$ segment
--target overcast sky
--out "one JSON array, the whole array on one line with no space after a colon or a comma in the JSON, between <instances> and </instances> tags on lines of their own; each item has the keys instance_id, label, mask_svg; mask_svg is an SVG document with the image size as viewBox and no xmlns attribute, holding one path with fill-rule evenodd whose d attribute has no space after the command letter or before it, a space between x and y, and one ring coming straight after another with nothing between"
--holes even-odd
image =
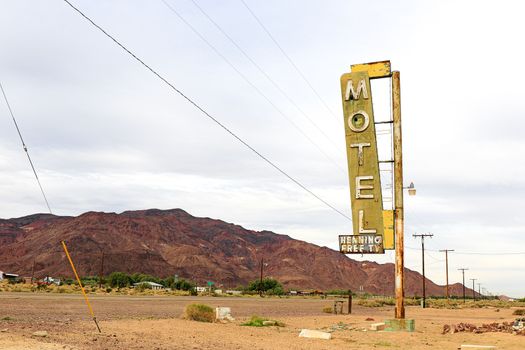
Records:
<instances>
[{"instance_id":1,"label":"overcast sky","mask_svg":"<svg viewBox=\"0 0 525 350\"><path fill-rule=\"evenodd\" d=\"M401 74L404 165L405 183L414 182L418 191L415 197L405 196L406 222L406 267L420 271L420 242L411 236L415 233L434 233L434 238L427 240L427 276L444 285L444 255L438 249L456 249L449 257L451 283L461 281L460 267L467 267L467 286L474 277L490 292L525 297L525 218L522 198L525 194L524 83L524 6L518 1L428 1L266 1L244 0L312 85L314 93L240 0L217 1L199 0L97 1L71 0L79 8L182 91L282 169L344 213L351 215L339 78L352 64L388 59ZM55 215L77 215L87 211L117 212L149 208L181 208L194 215L216 218L257 230L266 229L337 250L337 235L351 232L352 224L276 171L160 81L62 1L0 1L0 77ZM18 217L47 210L3 99L0 106L0 218ZM389 118L389 83L374 82L373 89L376 119ZM392 251L382 256L351 257L393 263ZM249 59L208 19L206 14L248 55Z\"/></svg>"}]
</instances>

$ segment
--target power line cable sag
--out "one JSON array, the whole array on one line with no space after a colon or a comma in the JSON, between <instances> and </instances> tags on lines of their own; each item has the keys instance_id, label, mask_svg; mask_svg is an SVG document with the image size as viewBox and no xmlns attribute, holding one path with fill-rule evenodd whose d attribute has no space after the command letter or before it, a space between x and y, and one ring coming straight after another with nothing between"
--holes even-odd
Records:
<instances>
[{"instance_id":1,"label":"power line cable sag","mask_svg":"<svg viewBox=\"0 0 525 350\"><path fill-rule=\"evenodd\" d=\"M280 51L305 82L334 118L339 123L340 118L334 113L325 101L314 87L307 78L306 76L293 61L283 48L258 17L253 11L246 3L244 0L240 0L254 18L264 31L274 43Z\"/></svg>"},{"instance_id":2,"label":"power line cable sag","mask_svg":"<svg viewBox=\"0 0 525 350\"><path fill-rule=\"evenodd\" d=\"M243 73L225 56L214 46L174 8L164 0L161 0L168 9L173 13L187 26L207 45L223 60L249 85L264 99L274 108L276 112L284 118L298 131L314 146L331 162L346 176L346 171L335 161L310 137L290 118L264 93L253 83L249 80L247 76Z\"/></svg>"},{"instance_id":3,"label":"power line cable sag","mask_svg":"<svg viewBox=\"0 0 525 350\"><path fill-rule=\"evenodd\" d=\"M0 81L0 88L1 90L11 116L22 144L24 150L26 154L33 172L43 197L48 210L51 215L52 211L51 209L43 188L39 178L35 167L28 151L28 149L25 143L11 107L4 89Z\"/></svg>"},{"instance_id":4,"label":"power line cable sag","mask_svg":"<svg viewBox=\"0 0 525 350\"><path fill-rule=\"evenodd\" d=\"M101 27L92 20L79 9L72 4L67 0L62 0L102 33L116 44L144 67L148 70L169 87L220 127L225 131L267 163L302 189L331 209L340 215L352 222L351 218L336 208L309 189L300 182L287 173L274 163L259 152L208 112L202 107L185 94L137 56Z\"/></svg>"},{"instance_id":5,"label":"power line cable sag","mask_svg":"<svg viewBox=\"0 0 525 350\"><path fill-rule=\"evenodd\" d=\"M241 53L247 60L251 62L262 75L285 97L300 113L339 151L343 148L336 145L334 142L304 110L292 99L270 75L230 36L195 0L190 0L210 22L233 44Z\"/></svg>"}]
</instances>

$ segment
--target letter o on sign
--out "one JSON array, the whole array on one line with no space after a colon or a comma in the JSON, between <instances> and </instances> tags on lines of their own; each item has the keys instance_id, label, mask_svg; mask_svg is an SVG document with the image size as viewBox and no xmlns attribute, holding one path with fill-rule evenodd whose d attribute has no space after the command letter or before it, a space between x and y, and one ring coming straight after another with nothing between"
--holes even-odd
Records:
<instances>
[{"instance_id":1,"label":"letter o on sign","mask_svg":"<svg viewBox=\"0 0 525 350\"><path fill-rule=\"evenodd\" d=\"M361 110L354 113L348 117L348 125L351 130L355 132L361 132L365 131L368 127L370 122L370 119L368 115L365 111Z\"/></svg>"}]
</instances>

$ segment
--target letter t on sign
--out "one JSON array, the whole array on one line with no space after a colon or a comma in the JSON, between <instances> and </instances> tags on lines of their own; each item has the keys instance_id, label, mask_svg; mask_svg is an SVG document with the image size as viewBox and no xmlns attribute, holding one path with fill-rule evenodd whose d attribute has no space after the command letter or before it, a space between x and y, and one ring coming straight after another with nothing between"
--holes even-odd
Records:
<instances>
[{"instance_id":1,"label":"letter t on sign","mask_svg":"<svg viewBox=\"0 0 525 350\"><path fill-rule=\"evenodd\" d=\"M364 164L364 152L363 148L365 147L369 147L372 145L369 143L359 143L357 144L351 144L350 147L353 148L358 148L358 162L359 166L363 166Z\"/></svg>"}]
</instances>

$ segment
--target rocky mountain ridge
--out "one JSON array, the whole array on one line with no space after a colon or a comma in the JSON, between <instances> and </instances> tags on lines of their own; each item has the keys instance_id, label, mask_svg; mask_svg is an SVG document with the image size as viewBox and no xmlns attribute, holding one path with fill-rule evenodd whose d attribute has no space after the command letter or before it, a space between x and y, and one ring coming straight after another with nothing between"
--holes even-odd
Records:
<instances>
[{"instance_id":1,"label":"rocky mountain ridge","mask_svg":"<svg viewBox=\"0 0 525 350\"><path fill-rule=\"evenodd\" d=\"M64 217L47 214L36 214L16 219L0 219L0 269L29 277L34 265L35 276L71 276L72 272L60 244L60 240L65 240L81 275L96 275L100 273L103 254L103 270L106 275L115 270L131 273L140 272L160 276L178 275L201 283L211 280L225 287L236 287L259 277L261 257L268 264L264 269L264 275L276 278L288 288L325 290L340 289L362 290L373 294L394 295L394 265L371 262L359 262L326 247L322 247L268 231L258 231L248 230L240 226L209 218L197 218L180 209L162 210L150 209L117 213L88 212L76 217ZM422 295L421 274L406 268L406 295ZM444 295L444 287L427 280L427 295ZM462 295L462 286L458 283L450 286L450 294Z\"/></svg>"}]
</instances>

